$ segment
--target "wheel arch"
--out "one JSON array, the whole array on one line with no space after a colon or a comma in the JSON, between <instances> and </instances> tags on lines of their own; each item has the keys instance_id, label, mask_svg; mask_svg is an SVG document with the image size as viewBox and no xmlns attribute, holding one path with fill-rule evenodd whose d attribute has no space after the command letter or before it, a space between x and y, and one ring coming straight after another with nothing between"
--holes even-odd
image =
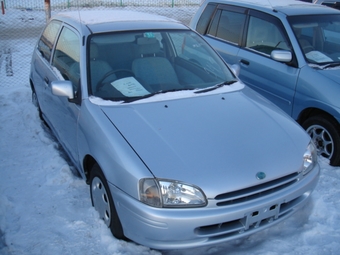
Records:
<instances>
[{"instance_id":1,"label":"wheel arch","mask_svg":"<svg viewBox=\"0 0 340 255\"><path fill-rule=\"evenodd\" d=\"M29 79L30 85L30 86L33 92L35 90L34 85L32 79Z\"/></svg>"},{"instance_id":2,"label":"wheel arch","mask_svg":"<svg viewBox=\"0 0 340 255\"><path fill-rule=\"evenodd\" d=\"M320 115L327 116L327 117L332 119L340 125L338 121L333 115L328 112L318 108L306 108L300 113L296 121L301 125L309 118L315 116Z\"/></svg>"},{"instance_id":3,"label":"wheel arch","mask_svg":"<svg viewBox=\"0 0 340 255\"><path fill-rule=\"evenodd\" d=\"M31 77L29 80L30 86L32 93L36 93L36 89L33 81Z\"/></svg>"},{"instance_id":4,"label":"wheel arch","mask_svg":"<svg viewBox=\"0 0 340 255\"><path fill-rule=\"evenodd\" d=\"M85 176L86 180L85 178L87 184L90 184L90 181L91 171L93 167L97 162L98 165L98 162L90 155L88 154L84 157L83 162L83 167Z\"/></svg>"}]
</instances>

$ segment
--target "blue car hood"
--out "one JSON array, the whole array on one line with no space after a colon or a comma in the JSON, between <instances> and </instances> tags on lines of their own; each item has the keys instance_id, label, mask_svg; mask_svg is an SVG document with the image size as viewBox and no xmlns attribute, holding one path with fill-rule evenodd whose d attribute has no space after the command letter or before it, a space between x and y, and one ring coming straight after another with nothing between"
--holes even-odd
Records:
<instances>
[{"instance_id":1,"label":"blue car hood","mask_svg":"<svg viewBox=\"0 0 340 255\"><path fill-rule=\"evenodd\" d=\"M248 88L240 91L222 94L207 95L190 98L180 98L171 100L125 104L112 107L102 107L104 112L149 169L155 177L177 180L196 185L203 189L207 197L213 197L219 192L226 192L262 183L256 179L256 173L265 172L267 177L262 182L271 180L299 170L302 166L302 157L310 139L308 135L289 117L272 104Z\"/></svg>"},{"instance_id":2,"label":"blue car hood","mask_svg":"<svg viewBox=\"0 0 340 255\"><path fill-rule=\"evenodd\" d=\"M318 71L319 73L328 78L339 84L340 78L340 68L338 67L334 68L333 68L321 70Z\"/></svg>"}]
</instances>

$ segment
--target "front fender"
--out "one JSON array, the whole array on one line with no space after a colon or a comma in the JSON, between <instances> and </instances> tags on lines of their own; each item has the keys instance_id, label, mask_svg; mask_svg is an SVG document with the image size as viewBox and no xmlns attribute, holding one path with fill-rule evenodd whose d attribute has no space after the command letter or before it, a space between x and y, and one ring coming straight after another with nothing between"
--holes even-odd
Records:
<instances>
[{"instance_id":1,"label":"front fender","mask_svg":"<svg viewBox=\"0 0 340 255\"><path fill-rule=\"evenodd\" d=\"M318 109L322 111L326 112L331 115L340 123L340 101L338 97L340 93L340 86L338 83L324 75L324 70L318 70L314 69L309 66L305 66L301 71L298 81L296 93L293 106L292 117L296 120L298 120L302 113L307 109Z\"/></svg>"},{"instance_id":2,"label":"front fender","mask_svg":"<svg viewBox=\"0 0 340 255\"><path fill-rule=\"evenodd\" d=\"M78 140L79 158L83 159L88 155L95 159L101 168L108 182L114 185L126 193L133 197L138 198L138 183L140 178L153 177L150 172L140 159L138 156L102 111L99 105L94 104L88 100L84 100L82 103L82 113L79 118L78 125L79 125ZM82 161L82 169L85 169L83 163ZM82 176L85 177L85 172Z\"/></svg>"}]
</instances>

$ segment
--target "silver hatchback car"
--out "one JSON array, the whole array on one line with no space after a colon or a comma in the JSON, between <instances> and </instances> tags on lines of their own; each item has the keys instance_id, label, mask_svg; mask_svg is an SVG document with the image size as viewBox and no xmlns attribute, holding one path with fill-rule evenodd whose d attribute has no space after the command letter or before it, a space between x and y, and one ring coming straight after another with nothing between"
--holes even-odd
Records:
<instances>
[{"instance_id":1,"label":"silver hatchback car","mask_svg":"<svg viewBox=\"0 0 340 255\"><path fill-rule=\"evenodd\" d=\"M157 249L174 249L216 244L255 233L283 220L305 205L318 180L319 172L315 147L306 132L277 107L243 84L219 56L198 34L179 22L167 18L149 14L119 11L80 11L60 14L51 19L42 33L34 50L31 64L30 79L33 100L39 110L40 115L53 132L82 176L90 186L92 203L115 237L130 240Z\"/></svg>"}]
</instances>

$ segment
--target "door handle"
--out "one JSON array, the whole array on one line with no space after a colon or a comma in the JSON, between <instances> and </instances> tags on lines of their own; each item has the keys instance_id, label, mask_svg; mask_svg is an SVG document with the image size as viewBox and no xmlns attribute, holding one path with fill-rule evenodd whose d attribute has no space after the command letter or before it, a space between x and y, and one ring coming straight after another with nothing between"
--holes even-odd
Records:
<instances>
[{"instance_id":1,"label":"door handle","mask_svg":"<svg viewBox=\"0 0 340 255\"><path fill-rule=\"evenodd\" d=\"M45 84L45 86L48 86L49 85L49 81L48 77L46 77L44 78Z\"/></svg>"},{"instance_id":2,"label":"door handle","mask_svg":"<svg viewBox=\"0 0 340 255\"><path fill-rule=\"evenodd\" d=\"M242 59L241 58L240 63L244 65L249 65L250 64L249 61Z\"/></svg>"}]
</instances>

